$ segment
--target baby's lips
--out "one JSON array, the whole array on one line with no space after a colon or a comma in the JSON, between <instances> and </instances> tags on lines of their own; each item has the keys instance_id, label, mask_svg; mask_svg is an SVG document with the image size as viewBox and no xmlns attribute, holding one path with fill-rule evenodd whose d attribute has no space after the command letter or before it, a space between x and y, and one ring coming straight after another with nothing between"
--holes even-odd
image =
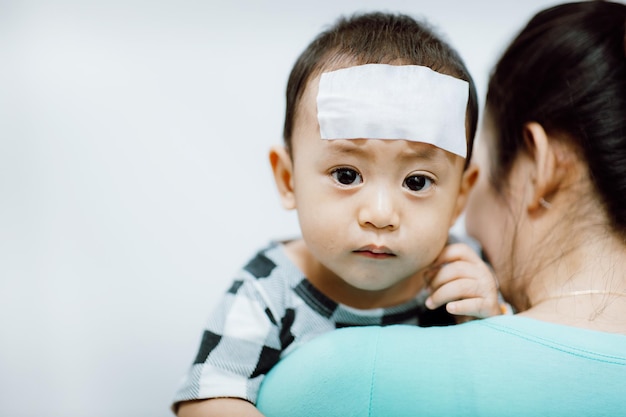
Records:
<instances>
[{"instance_id":1,"label":"baby's lips","mask_svg":"<svg viewBox=\"0 0 626 417\"><path fill-rule=\"evenodd\" d=\"M370 244L372 245L367 245L360 248L355 251L358 252L370 252L376 254L378 254L395 255L392 250L385 246L381 246Z\"/></svg>"}]
</instances>

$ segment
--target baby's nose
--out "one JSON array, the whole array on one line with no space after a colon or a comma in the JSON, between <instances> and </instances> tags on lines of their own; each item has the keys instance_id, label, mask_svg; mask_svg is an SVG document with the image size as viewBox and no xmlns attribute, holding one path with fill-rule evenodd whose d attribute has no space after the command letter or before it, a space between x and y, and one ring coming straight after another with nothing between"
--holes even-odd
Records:
<instances>
[{"instance_id":1,"label":"baby's nose","mask_svg":"<svg viewBox=\"0 0 626 417\"><path fill-rule=\"evenodd\" d=\"M395 230L399 224L399 216L390 191L383 185L374 187L366 193L359 211L359 224L363 227L373 227L379 229L386 229Z\"/></svg>"}]
</instances>

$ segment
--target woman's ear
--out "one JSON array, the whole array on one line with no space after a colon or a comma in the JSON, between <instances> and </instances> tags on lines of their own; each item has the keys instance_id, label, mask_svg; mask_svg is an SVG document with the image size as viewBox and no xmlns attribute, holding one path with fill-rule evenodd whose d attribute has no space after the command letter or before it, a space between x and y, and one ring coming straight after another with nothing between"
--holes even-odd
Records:
<instances>
[{"instance_id":1,"label":"woman's ear","mask_svg":"<svg viewBox=\"0 0 626 417\"><path fill-rule=\"evenodd\" d=\"M454 224L463 211L467 202L469 194L474 185L475 184L479 174L479 169L478 165L474 163L470 163L466 170L465 170L461 179L460 187L459 192L457 198L455 210L451 222L451 226Z\"/></svg>"},{"instance_id":2,"label":"woman's ear","mask_svg":"<svg viewBox=\"0 0 626 417\"><path fill-rule=\"evenodd\" d=\"M269 158L273 173L275 182L283 207L288 210L295 209L296 207L293 182L293 162L287 150L284 146L277 146L279 145L271 147L269 154Z\"/></svg>"},{"instance_id":3,"label":"woman's ear","mask_svg":"<svg viewBox=\"0 0 626 417\"><path fill-rule=\"evenodd\" d=\"M529 122L524 127L524 137L532 162L532 188L529 202L527 207L530 212L545 209L549 205L556 193L563 184L567 173L567 162L562 147L556 142L550 139L543 126L536 122Z\"/></svg>"}]
</instances>

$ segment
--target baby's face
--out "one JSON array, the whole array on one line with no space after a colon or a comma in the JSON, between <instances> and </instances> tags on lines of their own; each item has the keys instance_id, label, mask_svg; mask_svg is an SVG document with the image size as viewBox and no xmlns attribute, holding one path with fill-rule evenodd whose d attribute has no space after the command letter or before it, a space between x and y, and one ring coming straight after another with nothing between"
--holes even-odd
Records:
<instances>
[{"instance_id":1,"label":"baby's face","mask_svg":"<svg viewBox=\"0 0 626 417\"><path fill-rule=\"evenodd\" d=\"M317 116L316 97L319 77L310 82L299 106L293 137L293 182L295 203L303 236L311 253L327 268L348 284L358 289L372 291L386 291L401 286L403 282L434 261L445 244L449 230L460 210L457 199L463 173L464 159L430 144L405 140L357 139L321 140Z\"/></svg>"}]
</instances>

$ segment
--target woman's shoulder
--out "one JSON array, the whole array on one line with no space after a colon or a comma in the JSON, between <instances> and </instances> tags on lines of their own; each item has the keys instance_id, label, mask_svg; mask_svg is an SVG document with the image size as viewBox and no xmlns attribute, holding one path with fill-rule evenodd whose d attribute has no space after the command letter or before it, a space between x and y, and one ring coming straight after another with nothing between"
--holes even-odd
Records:
<instances>
[{"instance_id":1,"label":"woman's shoulder","mask_svg":"<svg viewBox=\"0 0 626 417\"><path fill-rule=\"evenodd\" d=\"M600 406L607 410L623 409L626 404L622 382L626 376L626 336L570 327L517 316L499 316L452 326L423 328L401 325L345 328L322 335L290 354L268 374L261 391L259 408L273 416L407 415L427 411L434 415L458 415L462 410L470 415L493 415L497 411L509 415L540 415L554 410L558 416L564 411L578 415L576 411L593 410ZM571 398L583 399L583 404L573 404ZM481 410L488 412L472 414L471 410ZM294 410L302 406L302 414ZM603 375L600 382L595 375Z\"/></svg>"},{"instance_id":2,"label":"woman's shoulder","mask_svg":"<svg viewBox=\"0 0 626 417\"><path fill-rule=\"evenodd\" d=\"M452 326L420 327L405 325L351 327L340 329L320 336L301 348L299 355L329 356L325 360L341 362L355 356L355 353L376 356L394 357L399 360L404 357L409 358L417 352L422 356L428 356L431 361L441 357L451 358L456 357L490 360L494 352L505 352L510 355L530 356L550 351L554 354L568 354L591 359L603 360L607 358L616 363L626 364L626 335L594 331L587 329L546 322L516 315L511 316L499 316Z\"/></svg>"}]
</instances>

